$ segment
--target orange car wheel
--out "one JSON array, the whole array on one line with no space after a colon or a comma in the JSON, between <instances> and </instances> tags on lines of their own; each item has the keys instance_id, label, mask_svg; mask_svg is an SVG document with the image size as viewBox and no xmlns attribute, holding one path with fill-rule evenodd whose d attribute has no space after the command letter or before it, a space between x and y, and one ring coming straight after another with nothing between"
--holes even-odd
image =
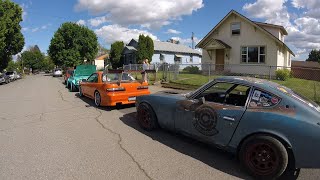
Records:
<instances>
[{"instance_id":1,"label":"orange car wheel","mask_svg":"<svg viewBox=\"0 0 320 180\"><path fill-rule=\"evenodd\" d=\"M99 92L97 91L95 91L94 101L96 106L99 107L101 103L101 96Z\"/></svg>"}]
</instances>

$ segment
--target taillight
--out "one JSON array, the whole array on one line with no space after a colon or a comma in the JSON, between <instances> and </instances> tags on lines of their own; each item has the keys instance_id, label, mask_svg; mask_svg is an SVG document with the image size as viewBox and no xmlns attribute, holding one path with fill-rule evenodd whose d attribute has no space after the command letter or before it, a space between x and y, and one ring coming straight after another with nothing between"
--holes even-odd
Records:
<instances>
[{"instance_id":1,"label":"taillight","mask_svg":"<svg viewBox=\"0 0 320 180\"><path fill-rule=\"evenodd\" d=\"M148 86L138 86L137 89L139 90L144 89L148 89Z\"/></svg>"},{"instance_id":2,"label":"taillight","mask_svg":"<svg viewBox=\"0 0 320 180\"><path fill-rule=\"evenodd\" d=\"M108 92L112 92L121 91L125 91L125 88L124 87L120 87L118 88L109 88L105 90Z\"/></svg>"}]
</instances>

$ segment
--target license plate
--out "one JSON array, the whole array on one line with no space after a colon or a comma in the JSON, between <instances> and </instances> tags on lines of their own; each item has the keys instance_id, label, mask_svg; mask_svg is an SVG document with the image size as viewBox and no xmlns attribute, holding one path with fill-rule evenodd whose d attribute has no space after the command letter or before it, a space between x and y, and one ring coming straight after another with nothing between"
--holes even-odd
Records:
<instances>
[{"instance_id":1,"label":"license plate","mask_svg":"<svg viewBox=\"0 0 320 180\"><path fill-rule=\"evenodd\" d=\"M128 101L135 101L136 99L136 97L130 97L129 96Z\"/></svg>"}]
</instances>

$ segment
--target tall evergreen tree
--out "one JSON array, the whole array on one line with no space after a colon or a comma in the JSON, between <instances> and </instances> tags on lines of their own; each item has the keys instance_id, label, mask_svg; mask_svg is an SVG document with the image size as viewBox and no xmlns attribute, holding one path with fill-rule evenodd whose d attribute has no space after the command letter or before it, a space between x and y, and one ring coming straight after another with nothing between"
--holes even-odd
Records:
<instances>
[{"instance_id":1,"label":"tall evergreen tree","mask_svg":"<svg viewBox=\"0 0 320 180\"><path fill-rule=\"evenodd\" d=\"M139 36L139 40L138 44L137 53L136 55L138 63L143 63L141 62L145 59L148 59L150 63L151 62L153 54L154 54L154 46L153 41L149 36L145 36L142 34L140 35Z\"/></svg>"},{"instance_id":2,"label":"tall evergreen tree","mask_svg":"<svg viewBox=\"0 0 320 180\"><path fill-rule=\"evenodd\" d=\"M115 69L116 69L122 66L123 64L122 52L124 48L124 42L122 41L118 41L114 42L111 46L110 53L110 61L112 65L112 68Z\"/></svg>"}]
</instances>

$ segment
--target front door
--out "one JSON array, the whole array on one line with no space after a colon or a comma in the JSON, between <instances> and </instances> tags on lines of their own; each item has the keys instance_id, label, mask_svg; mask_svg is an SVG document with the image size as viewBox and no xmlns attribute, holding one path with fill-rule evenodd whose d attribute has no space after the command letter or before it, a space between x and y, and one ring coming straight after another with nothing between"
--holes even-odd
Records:
<instances>
[{"instance_id":1,"label":"front door","mask_svg":"<svg viewBox=\"0 0 320 180\"><path fill-rule=\"evenodd\" d=\"M216 66L215 70L218 71L223 71L224 69L224 63L225 65L224 58L224 49L216 49Z\"/></svg>"},{"instance_id":2,"label":"front door","mask_svg":"<svg viewBox=\"0 0 320 180\"><path fill-rule=\"evenodd\" d=\"M230 141L234 132L236 129L246 109L247 100L251 88L248 86L230 83L218 82L208 88L193 99L181 100L177 105L177 111L178 117L176 118L175 125L176 130L184 134L188 135L205 142L222 146L226 146Z\"/></svg>"}]
</instances>

